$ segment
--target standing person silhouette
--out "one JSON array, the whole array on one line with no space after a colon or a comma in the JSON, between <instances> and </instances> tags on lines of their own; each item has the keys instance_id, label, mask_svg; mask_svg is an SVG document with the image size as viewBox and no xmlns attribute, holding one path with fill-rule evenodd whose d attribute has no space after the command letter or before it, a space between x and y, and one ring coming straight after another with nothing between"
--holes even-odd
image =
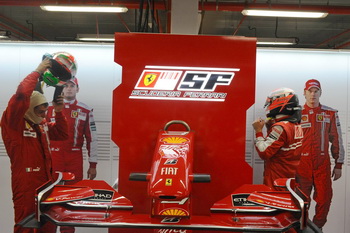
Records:
<instances>
[{"instance_id":1,"label":"standing person silhouette","mask_svg":"<svg viewBox=\"0 0 350 233\"><path fill-rule=\"evenodd\" d=\"M51 67L51 61L48 59L44 59L35 70L26 77L19 85L16 92L11 98L1 120L2 137L9 157L10 156L12 177L11 178L13 197L15 220L14 233L32 233L36 232L43 233L52 233L56 232L56 226L49 222L44 225L39 229L23 228L18 224L25 218L35 212L35 192L38 187L52 179L51 155L49 147L50 140L64 140L68 138L68 129L67 121L63 113L63 97L59 96L54 104L53 109L55 113L55 123L47 123L45 119L48 103L44 95L39 92L34 90L42 75L47 69Z\"/></svg>"},{"instance_id":2,"label":"standing person silhouette","mask_svg":"<svg viewBox=\"0 0 350 233\"><path fill-rule=\"evenodd\" d=\"M331 176L334 181L340 178L342 174L342 165L344 162L344 149L340 124L337 110L324 105L320 104L320 97L322 93L321 85L319 81L315 79L310 79L305 83L304 94L306 101L302 111L301 123L305 138L303 141L301 161L297 173L297 180L300 185L302 190L306 195L310 196L313 188L314 192L313 198L316 202L315 215L313 221L320 229L325 225L330 207L333 194ZM330 151L332 156L335 160L335 165L332 172L329 151L329 147L331 143Z\"/></svg>"},{"instance_id":3,"label":"standing person silhouette","mask_svg":"<svg viewBox=\"0 0 350 233\"><path fill-rule=\"evenodd\" d=\"M79 86L78 79L75 77L66 83L63 89L64 99L64 107L63 111L68 120L68 132L69 136L68 140L62 141L51 141L51 149L53 161L53 171L70 172L75 174L75 180L70 182L66 182L66 184L73 184L83 179L83 146L85 141L89 159L89 168L87 172L87 178L93 180L97 174L96 168L97 164L97 142L96 127L93 114L93 110L85 104L77 100L76 96L79 91ZM48 110L47 119L50 123L55 120L55 113L52 105ZM59 228L62 233L70 233L75 232L75 227L63 226Z\"/></svg>"}]
</instances>

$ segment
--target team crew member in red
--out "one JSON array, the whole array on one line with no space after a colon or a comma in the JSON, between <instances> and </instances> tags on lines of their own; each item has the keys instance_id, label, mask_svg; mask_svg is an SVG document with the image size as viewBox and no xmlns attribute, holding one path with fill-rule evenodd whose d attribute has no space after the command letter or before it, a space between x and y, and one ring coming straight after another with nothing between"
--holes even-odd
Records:
<instances>
[{"instance_id":1,"label":"team crew member in red","mask_svg":"<svg viewBox=\"0 0 350 233\"><path fill-rule=\"evenodd\" d=\"M296 170L299 164L301 149L303 134L300 124L301 110L297 96L294 91L288 88L281 88L272 92L268 97L265 104L266 110L266 116L270 119L266 122L267 132L267 137L264 137L262 131L265 124L265 120L258 119L252 124L256 134L255 146L260 158L264 160L264 184L274 189L278 189L273 184L275 179L282 178L295 178Z\"/></svg>"},{"instance_id":2,"label":"team crew member in red","mask_svg":"<svg viewBox=\"0 0 350 233\"><path fill-rule=\"evenodd\" d=\"M312 220L320 229L324 226L327 220L327 216L329 211L332 197L332 184L331 177L334 177L334 181L339 179L342 174L342 165L344 161L344 150L341 129L338 115L336 110L321 104L319 100L322 92L320 82L312 78L305 83L304 94L306 101L302 111L301 123L305 137L302 148L301 161L298 170L297 179L300 184L303 191L306 195L310 196L312 190L314 187L314 193L313 198L316 203L315 215ZM329 145L331 142L331 152L332 156L335 160L335 165L332 172L329 151Z\"/></svg>"},{"instance_id":3,"label":"team crew member in red","mask_svg":"<svg viewBox=\"0 0 350 233\"><path fill-rule=\"evenodd\" d=\"M75 174L75 180L67 184L73 184L83 179L83 153L82 149L85 138L89 159L89 168L87 172L87 178L92 180L96 177L97 153L97 142L96 127L93 115L93 110L84 103L77 101L76 95L79 91L78 78L73 78L72 80L68 81L63 90L64 100L64 107L63 111L68 120L68 126L69 138L65 141L51 141L51 147L53 163L53 170L58 171L71 172ZM47 120L52 122L55 121L55 115L53 107L50 105L47 116ZM60 227L61 232L67 233L74 232L74 227Z\"/></svg>"},{"instance_id":4,"label":"team crew member in red","mask_svg":"<svg viewBox=\"0 0 350 233\"><path fill-rule=\"evenodd\" d=\"M35 189L52 178L51 159L51 155L49 145L49 139L64 140L68 138L66 117L62 114L63 104L63 96L59 97L54 107L55 115L55 123L46 123L45 118L48 104L44 95L37 91L33 91L42 73L51 66L51 62L47 58L39 64L36 70L31 73L20 83L16 92L11 98L1 120L2 136L7 152L11 162L13 199L14 205L15 223L17 224L29 215L35 212L35 204L34 200L35 194ZM15 225L14 230L15 233L28 233L37 232L50 233L56 232L56 228L52 223L47 223L40 229L36 230Z\"/></svg>"}]
</instances>

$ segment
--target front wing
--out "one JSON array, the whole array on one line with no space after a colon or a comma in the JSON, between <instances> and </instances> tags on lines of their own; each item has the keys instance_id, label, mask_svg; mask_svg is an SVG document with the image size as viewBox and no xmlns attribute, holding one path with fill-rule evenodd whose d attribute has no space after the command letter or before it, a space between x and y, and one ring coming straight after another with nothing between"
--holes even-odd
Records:
<instances>
[{"instance_id":1,"label":"front wing","mask_svg":"<svg viewBox=\"0 0 350 233\"><path fill-rule=\"evenodd\" d=\"M66 190L61 186L55 185L49 195L41 195L46 197L39 201L39 209L40 216L39 221L47 220L51 221L60 226L94 227L117 228L142 228L165 229L187 229L194 230L244 232L283 232L291 228L299 229L302 228L302 209L297 202L295 202L290 192L286 191L283 192L273 191L265 185L244 185L225 198L215 203L211 209L210 215L206 216L190 215L192 216L167 216L153 217L149 214L144 214L134 213L132 203L103 181L92 181L84 180L73 186L66 185ZM86 194L86 198L82 199L81 195L82 189ZM74 196L74 190L79 191ZM94 197L89 193L95 193Z\"/></svg>"}]
</instances>

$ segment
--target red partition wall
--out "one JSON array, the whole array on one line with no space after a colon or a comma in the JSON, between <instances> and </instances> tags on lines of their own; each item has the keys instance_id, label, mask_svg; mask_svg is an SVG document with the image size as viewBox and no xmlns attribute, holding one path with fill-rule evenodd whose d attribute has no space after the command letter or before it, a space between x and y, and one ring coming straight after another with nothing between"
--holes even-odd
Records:
<instances>
[{"instance_id":1,"label":"red partition wall","mask_svg":"<svg viewBox=\"0 0 350 233\"><path fill-rule=\"evenodd\" d=\"M115 62L122 66L122 83L113 92L112 140L120 147L119 174L119 192L131 200L134 206L134 213L147 213L150 209L150 203L147 197L147 182L128 181L130 172L149 172L158 132L169 120L183 120L195 131L194 146L194 173L205 173L210 174L212 179L211 183L193 183L193 213L200 215L209 215L209 209L215 201L219 200L241 185L252 182L252 169L245 161L246 110L254 103L255 91L256 40L251 38L211 36L204 36L157 34L115 33Z\"/></svg>"}]
</instances>

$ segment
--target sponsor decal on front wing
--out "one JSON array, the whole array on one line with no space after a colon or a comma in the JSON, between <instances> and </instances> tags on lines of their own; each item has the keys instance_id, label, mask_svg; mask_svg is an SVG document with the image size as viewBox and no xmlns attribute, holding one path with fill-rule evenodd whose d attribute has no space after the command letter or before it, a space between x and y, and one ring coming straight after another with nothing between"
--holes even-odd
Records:
<instances>
[{"instance_id":1,"label":"sponsor decal on front wing","mask_svg":"<svg viewBox=\"0 0 350 233\"><path fill-rule=\"evenodd\" d=\"M161 212L160 215L178 216L188 216L189 214L186 210L179 208L168 208L170 209L166 209Z\"/></svg>"},{"instance_id":2,"label":"sponsor decal on front wing","mask_svg":"<svg viewBox=\"0 0 350 233\"><path fill-rule=\"evenodd\" d=\"M186 233L191 232L193 231L189 231L185 229L154 229L154 232L159 233Z\"/></svg>"},{"instance_id":3,"label":"sponsor decal on front wing","mask_svg":"<svg viewBox=\"0 0 350 233\"><path fill-rule=\"evenodd\" d=\"M110 190L100 190L94 189L95 196L89 199L89 200L93 201L102 202L108 202L112 201L114 194L114 192Z\"/></svg>"},{"instance_id":4,"label":"sponsor decal on front wing","mask_svg":"<svg viewBox=\"0 0 350 233\"><path fill-rule=\"evenodd\" d=\"M246 199L248 198L250 194L233 194L232 196L232 200L233 206L256 206L258 205L253 203L251 202L250 202Z\"/></svg>"}]
</instances>

